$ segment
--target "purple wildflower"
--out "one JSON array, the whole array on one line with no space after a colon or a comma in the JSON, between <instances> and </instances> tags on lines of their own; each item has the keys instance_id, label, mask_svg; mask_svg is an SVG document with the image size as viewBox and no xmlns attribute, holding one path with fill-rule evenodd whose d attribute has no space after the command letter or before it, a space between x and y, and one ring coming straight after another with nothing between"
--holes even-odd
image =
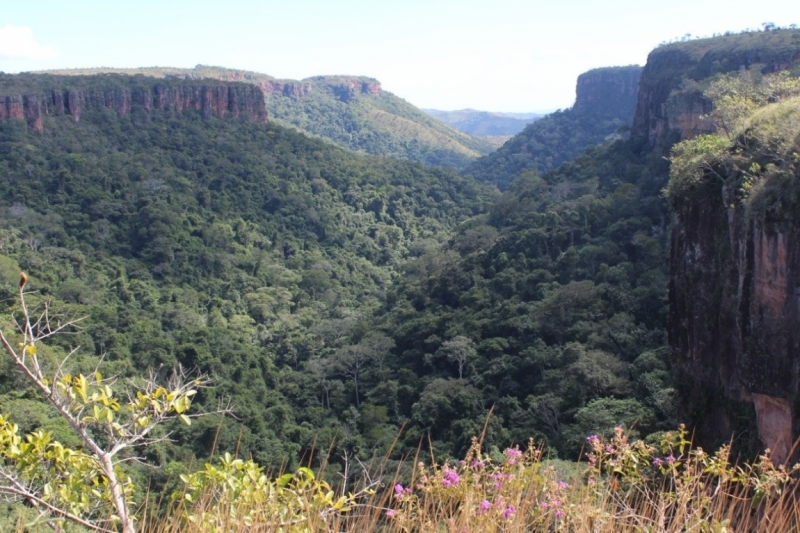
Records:
<instances>
[{"instance_id":1,"label":"purple wildflower","mask_svg":"<svg viewBox=\"0 0 800 533\"><path fill-rule=\"evenodd\" d=\"M443 478L442 483L445 488L455 487L460 481L460 477L456 471L448 468L446 468L444 474Z\"/></svg>"},{"instance_id":2,"label":"purple wildflower","mask_svg":"<svg viewBox=\"0 0 800 533\"><path fill-rule=\"evenodd\" d=\"M505 510L503 513L503 518L507 519L514 513L516 509L513 505L509 505Z\"/></svg>"},{"instance_id":3,"label":"purple wildflower","mask_svg":"<svg viewBox=\"0 0 800 533\"><path fill-rule=\"evenodd\" d=\"M510 465L514 465L518 458L522 457L522 452L515 448L507 448L504 452L507 458Z\"/></svg>"},{"instance_id":4,"label":"purple wildflower","mask_svg":"<svg viewBox=\"0 0 800 533\"><path fill-rule=\"evenodd\" d=\"M387 509L385 515L386 513L387 518L391 519L394 518L395 514L396 514L394 510L390 509Z\"/></svg>"},{"instance_id":5,"label":"purple wildflower","mask_svg":"<svg viewBox=\"0 0 800 533\"><path fill-rule=\"evenodd\" d=\"M395 496L398 500L402 500L404 496L410 494L413 490L409 487L404 487L400 484L396 484L394 487Z\"/></svg>"},{"instance_id":6,"label":"purple wildflower","mask_svg":"<svg viewBox=\"0 0 800 533\"><path fill-rule=\"evenodd\" d=\"M488 500L484 499L479 504L479 514L484 514L489 511L491 507L491 503Z\"/></svg>"}]
</instances>

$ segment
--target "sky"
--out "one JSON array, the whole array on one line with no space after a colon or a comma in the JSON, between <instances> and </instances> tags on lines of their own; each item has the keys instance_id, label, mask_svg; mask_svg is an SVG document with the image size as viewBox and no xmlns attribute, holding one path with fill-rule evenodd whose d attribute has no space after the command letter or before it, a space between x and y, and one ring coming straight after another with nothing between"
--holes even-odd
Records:
<instances>
[{"instance_id":1,"label":"sky","mask_svg":"<svg viewBox=\"0 0 800 533\"><path fill-rule=\"evenodd\" d=\"M290 80L325 74L365 75L379 79L385 89L419 107L449 110L468 108L508 112L543 112L571 106L575 96L576 76L592 68L645 63L648 53L660 43L688 35L697 36L759 28L767 21L784 27L800 21L796 0L763 0L735 3L730 0L602 0L258 0L139 0L135 3L103 0L7 0L0 11L0 70L9 73L57 68L173 66L190 67L201 64L251 70Z\"/></svg>"}]
</instances>

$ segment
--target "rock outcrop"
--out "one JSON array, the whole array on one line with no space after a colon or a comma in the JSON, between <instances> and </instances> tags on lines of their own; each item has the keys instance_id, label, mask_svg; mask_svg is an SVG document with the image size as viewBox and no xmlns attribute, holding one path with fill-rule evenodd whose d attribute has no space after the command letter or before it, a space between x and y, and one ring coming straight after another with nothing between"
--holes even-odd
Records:
<instances>
[{"instance_id":1,"label":"rock outcrop","mask_svg":"<svg viewBox=\"0 0 800 533\"><path fill-rule=\"evenodd\" d=\"M133 106L139 106L148 114L157 111L175 114L187 111L197 111L204 117L233 118L264 123L267 119L263 93L254 86L245 84L217 85L167 85L155 83L151 87L105 88L52 89L40 93L0 96L0 122L8 120L24 120L34 130L43 131L43 117L50 115L67 115L78 121L84 111L103 108L111 109L121 116L129 114Z\"/></svg>"},{"instance_id":2,"label":"rock outcrop","mask_svg":"<svg viewBox=\"0 0 800 533\"><path fill-rule=\"evenodd\" d=\"M702 117L711 111L711 103L702 96L702 87L698 82L717 74L753 69L765 74L789 68L800 61L800 34L792 30L775 30L777 31L739 34L663 45L651 52L642 73L636 109L632 127L632 135L646 138L651 146L659 146L665 150L677 141L713 131L713 124Z\"/></svg>"},{"instance_id":3,"label":"rock outcrop","mask_svg":"<svg viewBox=\"0 0 800 533\"><path fill-rule=\"evenodd\" d=\"M596 113L617 117L631 117L632 104L637 98L640 77L642 70L642 66L634 65L625 67L612 67L593 69L578 76L576 87L576 98L573 109L576 113Z\"/></svg>"},{"instance_id":4,"label":"rock outcrop","mask_svg":"<svg viewBox=\"0 0 800 533\"><path fill-rule=\"evenodd\" d=\"M795 437L800 435L800 242L797 231L748 217L744 206L733 207L727 195L720 193L684 205L676 211L672 227L669 336L675 359L682 411L695 423L699 443L726 442L748 416L750 401L755 409L759 437L764 445L772 449L777 460L784 461Z\"/></svg>"}]
</instances>

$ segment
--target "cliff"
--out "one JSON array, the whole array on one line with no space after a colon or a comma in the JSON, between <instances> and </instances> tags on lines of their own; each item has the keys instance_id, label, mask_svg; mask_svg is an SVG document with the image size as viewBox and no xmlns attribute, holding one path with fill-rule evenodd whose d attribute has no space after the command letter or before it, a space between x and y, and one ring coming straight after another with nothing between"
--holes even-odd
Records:
<instances>
[{"instance_id":1,"label":"cliff","mask_svg":"<svg viewBox=\"0 0 800 533\"><path fill-rule=\"evenodd\" d=\"M547 172L580 155L588 146L622 138L619 129L630 125L636 105L637 91L641 66L624 66L595 69L579 75L576 86L576 101L572 108L550 114L529 125L520 133L508 141L496 151L472 163L466 170L479 179L494 183L501 189L505 189L521 174L527 171Z\"/></svg>"},{"instance_id":2,"label":"cliff","mask_svg":"<svg viewBox=\"0 0 800 533\"><path fill-rule=\"evenodd\" d=\"M671 238L669 339L674 354L682 413L695 424L698 442L708 446L727 441L733 432L745 440L753 425L762 444L771 449L777 463L786 459L800 431L800 235L800 218L797 214L800 168L796 155L800 150L800 97L770 106L756 114L725 150L702 165L702 175L690 185L674 183L687 180L673 163L670 198L674 212Z\"/></svg>"},{"instance_id":3,"label":"cliff","mask_svg":"<svg viewBox=\"0 0 800 533\"><path fill-rule=\"evenodd\" d=\"M642 73L632 131L632 135L646 138L651 146L659 146L665 150L674 142L713 131L713 125L702 117L711 111L711 104L701 95L706 81L715 75L745 69L765 74L796 67L800 60L800 31L787 29L764 32L744 33L663 45L650 53Z\"/></svg>"},{"instance_id":4,"label":"cliff","mask_svg":"<svg viewBox=\"0 0 800 533\"><path fill-rule=\"evenodd\" d=\"M252 85L261 89L271 120L281 125L292 127L313 136L319 137L348 150L424 163L429 165L463 167L473 160L492 151L495 147L491 142L462 132L432 118L419 109L382 88L380 81L370 77L342 75L315 76L300 80L278 79L263 73L201 65L188 69L157 67L126 69L101 68L97 69L47 71L60 76L101 76L109 74L156 78L177 83L207 83L211 79Z\"/></svg>"},{"instance_id":5,"label":"cliff","mask_svg":"<svg viewBox=\"0 0 800 533\"><path fill-rule=\"evenodd\" d=\"M121 116L129 114L132 108L138 106L147 114L157 111L176 114L188 111L197 111L204 117L233 118L264 123L267 118L263 93L251 85L243 84L214 84L142 83L142 79L113 76L86 80L72 77L46 76L37 79L28 74L27 87L24 79L13 79L13 86L8 79L0 79L0 122L8 120L25 120L32 129L43 131L43 116L69 115L77 122L86 110L111 109ZM2 94L15 89L26 91L19 94Z\"/></svg>"},{"instance_id":6,"label":"cliff","mask_svg":"<svg viewBox=\"0 0 800 533\"><path fill-rule=\"evenodd\" d=\"M623 67L611 67L594 69L579 75L576 85L576 99L572 110L581 113L603 114L632 120L632 107L631 103L636 101L642 67L637 65Z\"/></svg>"}]
</instances>

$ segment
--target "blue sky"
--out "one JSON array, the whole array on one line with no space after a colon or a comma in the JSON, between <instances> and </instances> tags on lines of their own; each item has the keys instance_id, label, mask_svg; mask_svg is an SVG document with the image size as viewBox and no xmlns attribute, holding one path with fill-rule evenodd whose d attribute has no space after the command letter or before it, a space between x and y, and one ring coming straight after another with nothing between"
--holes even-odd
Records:
<instances>
[{"instance_id":1,"label":"blue sky","mask_svg":"<svg viewBox=\"0 0 800 533\"><path fill-rule=\"evenodd\" d=\"M368 75L380 79L384 88L418 106L445 109L475 108L496 111L542 111L571 106L577 74L595 67L645 63L648 52L661 42L688 34L703 35L760 27L765 21L784 26L800 22L796 0L762 0L744 3L718 0L672 0L668 2L650 2L646 0L482 0L274 0L250 1L228 0L140 0L136 2L98 1L10 0L0 11L0 71L11 72L56 68L219 65L263 72L279 78L297 79L320 74Z\"/></svg>"}]
</instances>

